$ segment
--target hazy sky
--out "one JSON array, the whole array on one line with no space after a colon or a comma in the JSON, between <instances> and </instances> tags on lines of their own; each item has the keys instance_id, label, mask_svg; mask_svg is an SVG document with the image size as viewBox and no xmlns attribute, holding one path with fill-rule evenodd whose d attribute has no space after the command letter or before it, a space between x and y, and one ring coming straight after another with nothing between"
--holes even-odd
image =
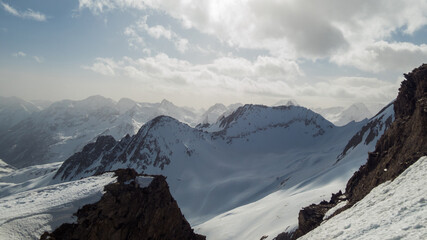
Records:
<instances>
[{"instance_id":1,"label":"hazy sky","mask_svg":"<svg viewBox=\"0 0 427 240\"><path fill-rule=\"evenodd\" d=\"M211 105L218 102L229 104L234 102L271 104L283 99L295 99L302 105L313 107L320 106L347 105L354 102L363 102L369 104L390 102L396 95L403 74L427 61L427 0L361 0L357 1L335 0L313 1L297 0L210 0L148 0L144 1L128 0L70 0L66 1L50 0L28 0L16 1L0 0L0 96L19 96L25 99L81 99L97 94L116 99L127 97L138 101L157 102L165 98L179 105L198 107Z\"/></svg>"}]
</instances>

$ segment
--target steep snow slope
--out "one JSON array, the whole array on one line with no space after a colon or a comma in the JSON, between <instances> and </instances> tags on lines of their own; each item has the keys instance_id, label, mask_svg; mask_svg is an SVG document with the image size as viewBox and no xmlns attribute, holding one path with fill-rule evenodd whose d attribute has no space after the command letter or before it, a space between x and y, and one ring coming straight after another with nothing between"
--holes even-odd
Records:
<instances>
[{"instance_id":1,"label":"steep snow slope","mask_svg":"<svg viewBox=\"0 0 427 240\"><path fill-rule=\"evenodd\" d=\"M319 170L319 166L308 165L300 165L296 170L296 175L299 175L299 181L292 183L291 179L285 178L282 184L285 186L276 189L277 191L257 201L231 210L221 214L195 227L196 231L212 239L259 239L264 236L268 239L272 239L282 232L287 231L291 232L297 227L298 219L298 213L300 209L314 202L319 202L323 200L329 199L331 192L337 192L344 189L348 180L352 175L367 159L368 152L373 150L376 142L386 129L386 122L391 122L394 116L393 105L390 105L369 121L348 141L345 150L337 158L325 159L320 156L321 150L316 154L319 154L319 161L325 164ZM335 143L329 141L324 147L323 151L327 149L328 144L331 148ZM310 172L303 170L316 167L317 171Z\"/></svg>"},{"instance_id":2,"label":"steep snow slope","mask_svg":"<svg viewBox=\"0 0 427 240\"><path fill-rule=\"evenodd\" d=\"M364 198L352 207L327 221L299 239L385 239L427 239L427 180L426 176L427 172L427 157L422 157L395 179L384 183L376 187Z\"/></svg>"},{"instance_id":3,"label":"steep snow slope","mask_svg":"<svg viewBox=\"0 0 427 240\"><path fill-rule=\"evenodd\" d=\"M84 205L98 201L102 196L104 186L116 180L112 173L107 173L100 176L91 177L80 180L43 187L10 195L6 197L0 198L0 239L39 239L41 234L45 231L51 231L64 222L74 222L72 214Z\"/></svg>"},{"instance_id":4,"label":"steep snow slope","mask_svg":"<svg viewBox=\"0 0 427 240\"><path fill-rule=\"evenodd\" d=\"M47 108L24 119L8 131L0 135L0 157L6 162L16 167L22 167L53 162L62 161L81 149L85 145L100 135L111 135L116 139L120 139L127 134L135 134L143 124L157 116L167 114L185 122L192 123L196 122L196 114L185 108L178 107L165 100L160 103L137 103L129 99L121 99L117 104L113 100L98 96L93 96L84 100L78 101L66 100L54 103ZM0 116L4 116L1 111Z\"/></svg>"},{"instance_id":5,"label":"steep snow slope","mask_svg":"<svg viewBox=\"0 0 427 240\"><path fill-rule=\"evenodd\" d=\"M344 127L336 127L316 113L301 107L268 107L256 105L246 105L207 128L195 129L174 119L167 117L159 117L145 124L135 136L125 138L118 142L98 139L93 145L88 145L85 151L76 154L65 162L58 171L56 179L71 180L119 168L131 167L149 174L162 174L167 176L171 191L185 215L192 224L200 223L211 217L236 207L256 201L279 189L288 190L297 185L301 188L310 184L312 179L324 181L321 177L333 168L348 141L366 122L350 124ZM363 142L347 151L336 166L347 171L353 171L359 167L366 158L366 151L362 154L360 149L372 148L373 141L366 146ZM107 145L113 145L106 151L99 151Z\"/></svg>"}]
</instances>

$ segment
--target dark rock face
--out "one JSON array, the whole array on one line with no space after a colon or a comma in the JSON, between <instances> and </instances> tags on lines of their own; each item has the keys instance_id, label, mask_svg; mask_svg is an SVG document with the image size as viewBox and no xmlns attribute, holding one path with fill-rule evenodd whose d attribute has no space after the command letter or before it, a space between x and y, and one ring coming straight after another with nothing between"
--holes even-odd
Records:
<instances>
[{"instance_id":1,"label":"dark rock face","mask_svg":"<svg viewBox=\"0 0 427 240\"><path fill-rule=\"evenodd\" d=\"M87 144L82 150L81 152L77 152L68 159L69 164L73 166L78 166L77 172L81 172L85 170L92 162L100 157L104 152L110 150L117 142L112 136L108 135L106 136L99 136L95 142ZM63 179L68 177L72 171L68 170L65 165L61 165L60 169L58 171L55 175L55 179L60 173L63 173ZM128 134L125 138L129 137Z\"/></svg>"},{"instance_id":2,"label":"dark rock face","mask_svg":"<svg viewBox=\"0 0 427 240\"><path fill-rule=\"evenodd\" d=\"M341 191L336 194L332 194L331 200L329 202L323 201L318 204L313 204L300 210L298 218L298 229L292 234L287 233L290 236L289 239L296 239L302 236L320 225L327 211L336 205L339 201L343 199L343 195Z\"/></svg>"},{"instance_id":3,"label":"dark rock face","mask_svg":"<svg viewBox=\"0 0 427 240\"><path fill-rule=\"evenodd\" d=\"M131 137L127 135L119 141L99 142L85 146L81 152L75 154L65 161L58 171L54 178L59 178L62 180L69 180L76 179L76 176L85 176L101 174L111 169L111 165L115 163L124 163L128 161L135 164L140 168L145 169L149 165L163 169L166 165L170 164L170 150L166 144L163 145L165 149L161 149L162 144L159 139L155 137L153 132L157 128L161 128L166 122L175 122L181 124L176 120L170 117L164 116L159 116L150 121L139 130L137 134ZM88 168L101 158L100 165L93 169ZM103 148L102 152L97 150Z\"/></svg>"},{"instance_id":4,"label":"dark rock face","mask_svg":"<svg viewBox=\"0 0 427 240\"><path fill-rule=\"evenodd\" d=\"M395 178L417 160L421 157L427 155L427 64L424 64L420 67L415 69L410 73L404 75L406 79L401 84L398 96L394 105L394 109L396 118L394 122L377 143L374 152L369 154L367 163L358 170L348 182L346 188L346 193L352 205L363 198L375 187L384 182Z\"/></svg>"},{"instance_id":5,"label":"dark rock face","mask_svg":"<svg viewBox=\"0 0 427 240\"><path fill-rule=\"evenodd\" d=\"M314 204L301 210L299 216L299 227L293 235L291 239L295 239L305 234L320 225L327 210L336 205L339 199L345 198L349 201L348 205L334 213L335 215L350 207L362 199L375 187L385 182L395 178L421 157L427 155L427 63L415 69L410 73L404 75L406 79L401 84L398 96L394 103L395 120L377 142L374 152L369 153L367 163L361 167L350 179L347 184L345 196L341 196L341 193L333 194L331 201L327 204L325 202L315 205ZM359 141L357 135L355 140ZM370 129L366 128L366 132Z\"/></svg>"},{"instance_id":6,"label":"dark rock face","mask_svg":"<svg viewBox=\"0 0 427 240\"><path fill-rule=\"evenodd\" d=\"M117 182L105 186L105 193L99 202L83 206L75 215L78 217L77 223L73 224L64 224L51 233L45 232L40 239L86 239L90 240L113 239L150 239L154 240L159 239L193 239L197 240L205 239L205 237L194 233L191 227L182 214L176 202L171 195L166 181L164 176L155 176L149 185L142 189L138 184L136 177L141 176L132 169L121 169L115 171L117 177Z\"/></svg>"}]
</instances>

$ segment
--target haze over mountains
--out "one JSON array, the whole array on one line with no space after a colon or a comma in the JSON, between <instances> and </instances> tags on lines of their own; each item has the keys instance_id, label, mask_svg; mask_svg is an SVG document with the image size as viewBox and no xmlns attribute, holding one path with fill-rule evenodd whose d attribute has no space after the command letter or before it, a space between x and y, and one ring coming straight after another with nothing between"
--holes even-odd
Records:
<instances>
[{"instance_id":1,"label":"haze over mountains","mask_svg":"<svg viewBox=\"0 0 427 240\"><path fill-rule=\"evenodd\" d=\"M320 115L306 108L294 105L271 107L259 105L243 105L233 111L234 106L215 105L200 118L187 109L177 107L166 101L159 104L139 104L127 99L117 102L97 96L80 101L65 101L54 103L46 109L34 113L13 127L4 135L15 141L2 149L8 149L23 139L36 139L35 143L56 140L55 144L47 144L48 148L38 148L29 156L50 156L46 162L63 159L63 164L48 164L25 168L8 173L3 177L2 196L8 196L9 201L37 188L53 189L49 185L62 183L65 188L77 185L84 187L85 182L75 182L87 177L116 169L129 167L145 173L166 175L172 195L189 221L199 232L214 238L224 239L228 238L243 239L248 236L268 234L270 238L283 231L283 226L296 227L296 216L298 209L312 202L318 201L330 192L341 189L349 177L366 159L368 151L374 148L376 140L385 129L393 117L393 112L390 106L373 119L350 123L343 127L337 127ZM270 201L280 204L280 200L293 199L297 196L306 199L287 206L281 211L289 211L289 216L278 221L274 215L255 211L254 205L271 206L265 210L278 207ZM363 134L363 140L348 148L349 141L365 127L369 125L368 132L375 137L369 141L364 140L368 135ZM234 222L242 217L248 220L239 220L239 227L218 232L218 218L226 222ZM242 234L242 229L251 229L259 216L264 213L265 221L255 230ZM168 111L173 112L177 119L167 116L160 116L149 120L144 111L161 115ZM219 116L216 122L205 121L195 127L191 120L201 119ZM54 220L44 221L42 229L48 230L56 226L57 216ZM26 162L21 150L17 157L22 165L32 165L36 162ZM56 210L35 210L36 215ZM12 221L6 229L15 228ZM31 217L26 223L35 224ZM60 207L68 202L58 202ZM81 205L86 202L78 200ZM240 208L246 209L243 214ZM43 135L40 130L48 133Z\"/></svg>"},{"instance_id":2,"label":"haze over mountains","mask_svg":"<svg viewBox=\"0 0 427 240\"><path fill-rule=\"evenodd\" d=\"M0 150L0 158L16 167L22 167L52 162L63 161L77 151L81 150L84 145L95 140L98 135L112 135L117 141L127 134L134 135L143 124L156 117L162 115L170 116L190 126L195 126L199 124L214 124L217 120L230 114L243 104L234 104L227 106L218 103L207 110L197 110L186 107L179 107L166 100L159 103L140 103L124 98L117 102L101 96L94 96L79 101L65 100L52 103L45 108L15 97L2 99L0 103ZM371 116L362 103L359 108L351 107L345 110L335 112L331 115L327 110L324 115L328 120L337 119L340 124L349 122L353 120L359 121ZM286 100L278 105L298 105L295 100Z\"/></svg>"},{"instance_id":3,"label":"haze over mountains","mask_svg":"<svg viewBox=\"0 0 427 240\"><path fill-rule=\"evenodd\" d=\"M156 219L168 216L174 227L184 229L183 233L198 239L227 239L277 239L287 232L299 231L303 223L300 210L312 203L324 202L331 194L345 189L348 180L356 182L353 173L369 159L379 156L370 152L385 148L398 149L396 145L390 145L394 140L384 140L383 134L390 136L407 127L406 120L410 119L410 125L422 127L423 115L413 117L404 111L408 101L423 102L425 100L406 100L403 92L396 101L386 106L372 118L349 122L343 126L336 126L318 113L298 105L295 100L283 102L274 107L250 104L225 106L218 103L203 113L196 113L187 108L178 107L165 100L157 104L141 104L125 98L117 102L98 96L79 101L63 101L54 103L47 108L30 113L19 123L9 128L4 135L13 140L13 134L23 133L15 145L26 144L22 139L50 140L61 134L60 141L49 145L44 151L22 147L17 159L29 166L20 169L0 161L0 210L5 213L0 219L0 235L35 240L45 231L63 235L64 231L82 236L94 231L105 223L100 216L109 216L110 224L121 224L127 228L108 227L118 234L131 231L135 216L123 205L114 204L132 199L140 199L150 205L131 204L132 212L150 214ZM354 104L341 113L340 120L360 117L355 112L368 113L367 108L360 104ZM167 183L162 180L155 186L137 176L135 172L166 176ZM64 162L41 164L35 157L33 162L23 161L28 157L36 154L51 156L51 160L63 158ZM349 234L363 232L366 227L354 227ZM328 109L333 118L339 116L336 109ZM330 236L329 231L320 229L317 234ZM181 210L196 234L182 219ZM327 212L322 218L326 219L332 216L333 212ZM349 202L343 202L331 211L341 208ZM77 210L78 222L70 216ZM410 140L414 132L401 137ZM161 220L152 220L153 224L163 224ZM413 174L417 178L421 171L416 169ZM162 196L169 196L167 201L162 204ZM406 177L400 182L410 186ZM62 225L57 231L52 231L62 223L74 223ZM165 204L176 201L181 211L176 209L176 204ZM395 124L396 108L400 112ZM401 216L413 222L414 217ZM101 195L104 185L108 193ZM379 196L367 196L374 201ZM404 139L406 148L412 147ZM423 155L416 149L416 157ZM27 109L18 104L20 111ZM176 117L164 116L169 112ZM148 224L147 229L157 229ZM414 88L409 82L406 88ZM159 234L150 230L147 234ZM338 197L349 198L341 193ZM383 155L389 151L379 151ZM176 212L169 216L168 211ZM389 172L399 171L392 168ZM378 139L383 139L379 146Z\"/></svg>"}]
</instances>

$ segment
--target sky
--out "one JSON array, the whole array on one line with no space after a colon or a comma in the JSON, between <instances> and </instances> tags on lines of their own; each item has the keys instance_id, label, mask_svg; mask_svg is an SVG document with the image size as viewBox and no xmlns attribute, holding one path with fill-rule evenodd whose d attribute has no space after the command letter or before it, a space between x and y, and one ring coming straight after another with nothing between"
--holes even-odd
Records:
<instances>
[{"instance_id":1,"label":"sky","mask_svg":"<svg viewBox=\"0 0 427 240\"><path fill-rule=\"evenodd\" d=\"M66 1L48 0L0 0L0 96L17 96L27 100L42 99L50 100L73 99L83 99L92 95L101 95L116 100L125 97L142 102L160 102L163 98L182 106L208 107L216 103L254 103L270 105L285 99L295 99L300 105L311 107L347 106L360 101L371 107L389 103L395 98L404 74L427 61L427 0L361 0L357 1L343 0L232 0L172 0L70 0Z\"/></svg>"}]
</instances>

